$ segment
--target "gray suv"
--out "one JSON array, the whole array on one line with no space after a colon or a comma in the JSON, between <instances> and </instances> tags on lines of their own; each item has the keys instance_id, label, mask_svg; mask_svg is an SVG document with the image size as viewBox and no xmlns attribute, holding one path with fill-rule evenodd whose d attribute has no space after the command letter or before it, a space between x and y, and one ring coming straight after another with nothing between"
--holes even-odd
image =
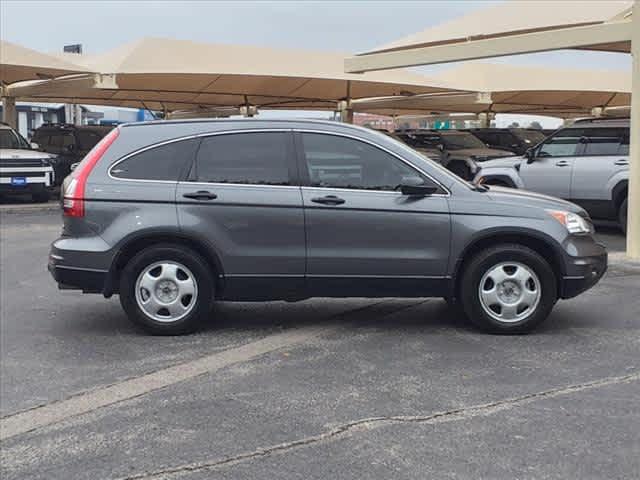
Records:
<instances>
[{"instance_id":1,"label":"gray suv","mask_svg":"<svg viewBox=\"0 0 640 480\"><path fill-rule=\"evenodd\" d=\"M312 297L442 297L461 306L470 320L487 331L505 333L528 331L546 318L558 299L572 297L595 285L608 267L606 249L594 240L591 221L585 211L573 204L543 195L471 185L398 141L374 131L341 123L312 121L202 120L141 123L121 126L109 133L82 161L63 184L63 233L52 245L48 267L61 288L118 296L130 319L157 335L189 332L210 315L214 300L249 301L300 300Z\"/></svg>"},{"instance_id":2,"label":"gray suv","mask_svg":"<svg viewBox=\"0 0 640 480\"><path fill-rule=\"evenodd\" d=\"M477 173L476 182L530 190L567 199L585 208L594 219L618 221L622 229L626 231L628 204L627 198L629 167L629 119L584 119L560 130L526 152L525 156L509 159L491 160L481 165L481 170Z\"/></svg>"}]
</instances>

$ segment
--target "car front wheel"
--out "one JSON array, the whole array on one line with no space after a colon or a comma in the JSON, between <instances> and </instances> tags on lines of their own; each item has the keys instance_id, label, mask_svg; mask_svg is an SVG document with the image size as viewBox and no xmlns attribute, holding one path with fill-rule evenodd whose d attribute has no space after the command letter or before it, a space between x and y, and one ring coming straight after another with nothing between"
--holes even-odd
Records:
<instances>
[{"instance_id":1,"label":"car front wheel","mask_svg":"<svg viewBox=\"0 0 640 480\"><path fill-rule=\"evenodd\" d=\"M628 199L625 199L622 203L619 208L618 217L620 227L625 235L627 231L628 206Z\"/></svg>"},{"instance_id":2,"label":"car front wheel","mask_svg":"<svg viewBox=\"0 0 640 480\"><path fill-rule=\"evenodd\" d=\"M120 300L123 308L133 322L141 326L150 333L158 335L174 335L188 333L195 330L211 311L214 298L214 277L208 267L207 262L196 253L188 249L171 245L158 245L146 249L134 256L123 269L120 279Z\"/></svg>"},{"instance_id":3,"label":"car front wheel","mask_svg":"<svg viewBox=\"0 0 640 480\"><path fill-rule=\"evenodd\" d=\"M460 292L461 302L466 314L473 323L482 329L494 333L524 333L530 331L547 318L557 300L557 281L553 270L547 261L536 252L524 246L515 244L506 244L493 247L479 253L471 259L463 273Z\"/></svg>"}]
</instances>

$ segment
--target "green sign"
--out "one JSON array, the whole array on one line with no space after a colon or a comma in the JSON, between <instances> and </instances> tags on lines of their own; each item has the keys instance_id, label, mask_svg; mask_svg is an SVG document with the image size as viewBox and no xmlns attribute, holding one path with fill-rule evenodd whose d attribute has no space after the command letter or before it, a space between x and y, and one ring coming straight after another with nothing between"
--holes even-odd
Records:
<instances>
[{"instance_id":1,"label":"green sign","mask_svg":"<svg viewBox=\"0 0 640 480\"><path fill-rule=\"evenodd\" d=\"M445 130L450 129L450 121L448 120L437 120L436 122L435 120L434 128L437 130Z\"/></svg>"}]
</instances>

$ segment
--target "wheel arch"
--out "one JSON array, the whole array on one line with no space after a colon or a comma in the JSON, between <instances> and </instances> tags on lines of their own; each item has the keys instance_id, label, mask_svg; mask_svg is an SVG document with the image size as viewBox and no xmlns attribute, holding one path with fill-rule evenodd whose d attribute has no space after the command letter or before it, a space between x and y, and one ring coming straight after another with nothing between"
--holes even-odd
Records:
<instances>
[{"instance_id":1,"label":"wheel arch","mask_svg":"<svg viewBox=\"0 0 640 480\"><path fill-rule=\"evenodd\" d=\"M540 233L526 229L515 229L506 231L502 230L484 232L471 240L462 251L455 264L452 277L452 292L454 297L458 297L460 283L464 270L473 257L479 252L487 248L501 244L517 244L525 246L539 254L548 261L556 276L559 295L562 282L562 278L565 273L564 264L560 248L552 238Z\"/></svg>"},{"instance_id":2,"label":"wheel arch","mask_svg":"<svg viewBox=\"0 0 640 480\"><path fill-rule=\"evenodd\" d=\"M221 292L224 287L224 270L220 257L211 243L206 240L177 231L154 230L133 235L123 240L117 248L117 252L110 267L104 289L104 297L110 297L113 293L118 293L120 274L131 258L146 248L160 244L172 244L186 247L191 249L203 257L215 274L216 292Z\"/></svg>"}]
</instances>

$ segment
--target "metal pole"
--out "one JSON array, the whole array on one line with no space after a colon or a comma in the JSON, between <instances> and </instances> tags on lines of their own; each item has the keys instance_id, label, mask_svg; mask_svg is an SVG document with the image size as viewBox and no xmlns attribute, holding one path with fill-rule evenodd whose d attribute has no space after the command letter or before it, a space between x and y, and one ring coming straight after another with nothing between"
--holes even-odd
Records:
<instances>
[{"instance_id":1,"label":"metal pole","mask_svg":"<svg viewBox=\"0 0 640 480\"><path fill-rule=\"evenodd\" d=\"M640 2L636 0L633 5L632 23L633 21L631 51L633 64L632 69L632 94L631 105L629 175L628 202L627 241L627 256L633 259L640 260Z\"/></svg>"},{"instance_id":2,"label":"metal pole","mask_svg":"<svg viewBox=\"0 0 640 480\"><path fill-rule=\"evenodd\" d=\"M18 128L17 121L17 117L16 102L15 97L4 96L2 97L3 109L3 121L13 128L17 130Z\"/></svg>"}]
</instances>

